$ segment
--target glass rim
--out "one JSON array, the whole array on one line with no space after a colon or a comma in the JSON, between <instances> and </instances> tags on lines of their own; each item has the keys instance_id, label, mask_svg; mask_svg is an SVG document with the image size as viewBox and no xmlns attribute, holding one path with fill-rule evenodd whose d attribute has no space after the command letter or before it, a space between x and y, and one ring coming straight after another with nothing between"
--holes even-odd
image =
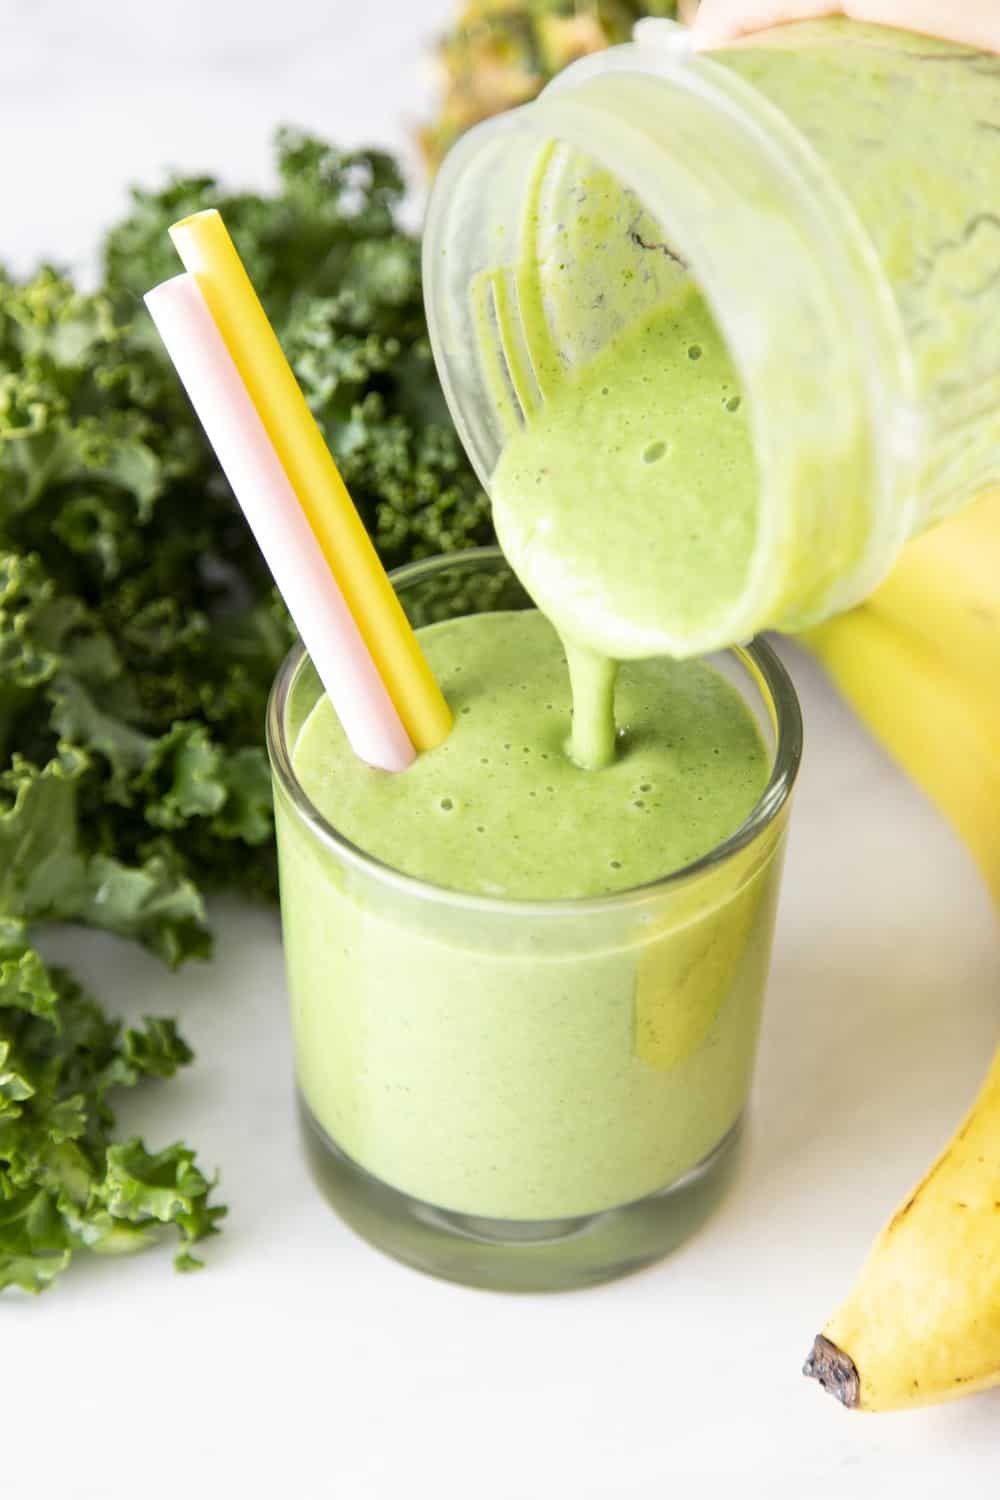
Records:
<instances>
[{"instance_id":1,"label":"glass rim","mask_svg":"<svg viewBox=\"0 0 1000 1500\"><path fill-rule=\"evenodd\" d=\"M645 883L605 895L538 900L516 899L464 892L409 875L369 853L340 833L314 805L295 774L285 732L285 711L294 681L309 655L301 641L296 642L279 666L269 696L266 714L266 744L273 774L305 824L338 858L370 877L412 898L490 914L539 918L618 912L694 882L749 847L775 820L791 796L801 760L803 739L801 708L791 678L776 653L760 636L747 644L724 648L722 653L738 658L766 688L773 712L776 741L770 776L761 795L743 822L726 838L692 862ZM434 555L390 571L390 580L398 591L450 567L499 562L510 567L498 545Z\"/></svg>"}]
</instances>

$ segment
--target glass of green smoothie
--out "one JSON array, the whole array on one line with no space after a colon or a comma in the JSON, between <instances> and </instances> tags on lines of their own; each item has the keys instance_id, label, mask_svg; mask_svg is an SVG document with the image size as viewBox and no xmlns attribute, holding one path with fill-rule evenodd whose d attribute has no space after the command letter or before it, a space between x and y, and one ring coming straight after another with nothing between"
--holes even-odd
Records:
<instances>
[{"instance_id":1,"label":"glass of green smoothie","mask_svg":"<svg viewBox=\"0 0 1000 1500\"><path fill-rule=\"evenodd\" d=\"M778 659L762 641L694 661L652 660L623 663L615 690L617 743L612 764L582 771L570 757L570 687L562 646L496 550L418 562L394 576L395 587L456 717L450 738L398 776L371 769L353 757L307 655L294 649L278 674L267 717L279 850L283 927L304 1138L315 1176L339 1214L372 1244L421 1270L472 1285L505 1290L561 1290L613 1278L660 1257L693 1232L718 1201L732 1175L752 1075L791 795L801 752L801 722L794 690Z\"/></svg>"}]
</instances>

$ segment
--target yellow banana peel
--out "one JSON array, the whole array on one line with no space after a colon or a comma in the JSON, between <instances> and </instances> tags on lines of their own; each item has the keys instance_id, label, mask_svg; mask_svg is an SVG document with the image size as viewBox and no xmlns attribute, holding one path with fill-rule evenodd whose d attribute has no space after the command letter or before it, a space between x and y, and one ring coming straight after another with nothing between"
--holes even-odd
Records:
<instances>
[{"instance_id":1,"label":"yellow banana peel","mask_svg":"<svg viewBox=\"0 0 1000 1500\"><path fill-rule=\"evenodd\" d=\"M892 757L901 765L954 826L979 866L1000 910L1000 627L998 627L996 692L991 696L977 676L954 667L952 661L866 604L805 633L800 639L819 659L840 691Z\"/></svg>"},{"instance_id":2,"label":"yellow banana peel","mask_svg":"<svg viewBox=\"0 0 1000 1500\"><path fill-rule=\"evenodd\" d=\"M1000 1384L1000 1053L976 1101L945 1151L879 1234L849 1296L817 1338L804 1369L847 1406L863 1410L884 1411L943 1401Z\"/></svg>"},{"instance_id":3,"label":"yellow banana peel","mask_svg":"<svg viewBox=\"0 0 1000 1500\"><path fill-rule=\"evenodd\" d=\"M987 699L1000 697L1000 488L987 492L964 509L911 542L903 552L892 573L867 602L867 607L946 659L950 669L977 683Z\"/></svg>"},{"instance_id":4,"label":"yellow banana peel","mask_svg":"<svg viewBox=\"0 0 1000 1500\"><path fill-rule=\"evenodd\" d=\"M994 491L909 545L891 577L865 605L805 633L801 640L820 659L840 691L886 749L948 818L980 867L1000 911L1000 491ZM943 1401L1000 1383L1000 1051L981 1092L947 1148L878 1236L849 1296L816 1338L804 1370L850 1408L882 1411Z\"/></svg>"}]
</instances>

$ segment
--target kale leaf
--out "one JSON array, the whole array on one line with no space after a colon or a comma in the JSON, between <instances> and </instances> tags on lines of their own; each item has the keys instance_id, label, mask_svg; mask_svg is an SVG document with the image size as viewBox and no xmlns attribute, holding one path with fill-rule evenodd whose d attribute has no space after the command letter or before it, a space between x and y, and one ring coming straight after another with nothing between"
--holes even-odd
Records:
<instances>
[{"instance_id":1,"label":"kale leaf","mask_svg":"<svg viewBox=\"0 0 1000 1500\"><path fill-rule=\"evenodd\" d=\"M115 1144L110 1137L116 1118L107 1097L112 1090L135 1085L146 1077L168 1078L193 1056L171 1020L147 1016L142 1029L121 1029L64 969L48 968L30 945L25 925L4 917L0 921L0 1162L0 1289L11 1284L33 1292L43 1290L81 1248L111 1254L144 1246L160 1224L175 1224L182 1244L175 1263L183 1270L198 1266L190 1247L213 1232L225 1209L207 1203L211 1187L186 1147L177 1143L152 1156L137 1139Z\"/></svg>"},{"instance_id":2,"label":"kale leaf","mask_svg":"<svg viewBox=\"0 0 1000 1500\"><path fill-rule=\"evenodd\" d=\"M170 1076L193 1056L171 1021L148 1017L142 1029L121 1029L65 970L47 966L36 945L36 923L80 922L135 939L171 965L210 953L202 893L221 888L272 899L276 890L269 780L261 733L270 681L294 637L291 624L140 301L143 292L179 269L166 232L173 220L208 205L220 208L375 542L388 565L490 539L488 505L454 433L435 377L422 306L418 242L399 226L403 182L394 160L379 151L345 152L287 129L277 137L278 188L273 194L229 193L211 176L173 180L157 192L134 190L130 214L106 237L101 288L86 294L49 266L19 284L0 271L0 1284L42 1291L79 1250L122 1251L146 1244L169 1222L181 1233L180 1267L197 1265L190 1246L213 1232L224 1210L210 1203L212 1185L185 1144L149 1152L140 1140L116 1141L112 1098L116 1089Z\"/></svg>"}]
</instances>

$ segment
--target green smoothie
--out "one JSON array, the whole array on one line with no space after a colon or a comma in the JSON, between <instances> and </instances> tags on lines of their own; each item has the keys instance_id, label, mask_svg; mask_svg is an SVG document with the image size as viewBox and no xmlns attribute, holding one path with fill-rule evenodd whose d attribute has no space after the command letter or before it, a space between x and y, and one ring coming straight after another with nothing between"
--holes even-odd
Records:
<instances>
[{"instance_id":1,"label":"green smoothie","mask_svg":"<svg viewBox=\"0 0 1000 1500\"><path fill-rule=\"evenodd\" d=\"M755 541L757 481L749 426L736 372L709 311L689 281L658 310L631 327L574 375L553 384L547 400L507 444L490 484L494 518L501 545L528 591L567 638L609 657L644 657L655 647L645 626L668 612L677 634L703 617L707 589L718 599L739 595ZM588 183L593 199L621 191L601 172Z\"/></svg>"},{"instance_id":2,"label":"green smoothie","mask_svg":"<svg viewBox=\"0 0 1000 1500\"><path fill-rule=\"evenodd\" d=\"M420 642L456 716L453 731L439 748L421 756L404 775L389 776L365 766L354 755L327 698L320 700L298 736L293 761L298 779L319 811L342 835L396 870L453 890L514 900L555 900L597 896L641 886L696 860L727 838L748 816L766 785L770 765L755 722L736 689L706 664L660 660L630 663L619 672L616 691L617 753L613 764L598 775L578 768L566 753L572 711L565 656L553 626L535 611L472 615L421 630Z\"/></svg>"},{"instance_id":3,"label":"green smoothie","mask_svg":"<svg viewBox=\"0 0 1000 1500\"><path fill-rule=\"evenodd\" d=\"M595 898L647 885L699 859L735 831L759 801L771 768L754 716L735 687L707 664L652 661L624 665L615 688L619 738L614 764L600 772L582 771L566 754L570 709L567 667L557 635L541 614L529 611L466 616L421 630L423 648L456 713L450 739L396 777L366 768L354 757L325 697L318 697L295 736L291 759L300 787L339 834L394 869L456 894L419 897L335 861L277 799L285 935L299 1083L308 1109L331 1141L376 1178L427 1203L489 1219L562 1220L630 1202L673 1182L708 1155L738 1119L749 1087L777 888L779 831L663 899L639 894L634 905L576 909L569 898ZM547 917L545 901L564 902L563 914Z\"/></svg>"}]
</instances>

